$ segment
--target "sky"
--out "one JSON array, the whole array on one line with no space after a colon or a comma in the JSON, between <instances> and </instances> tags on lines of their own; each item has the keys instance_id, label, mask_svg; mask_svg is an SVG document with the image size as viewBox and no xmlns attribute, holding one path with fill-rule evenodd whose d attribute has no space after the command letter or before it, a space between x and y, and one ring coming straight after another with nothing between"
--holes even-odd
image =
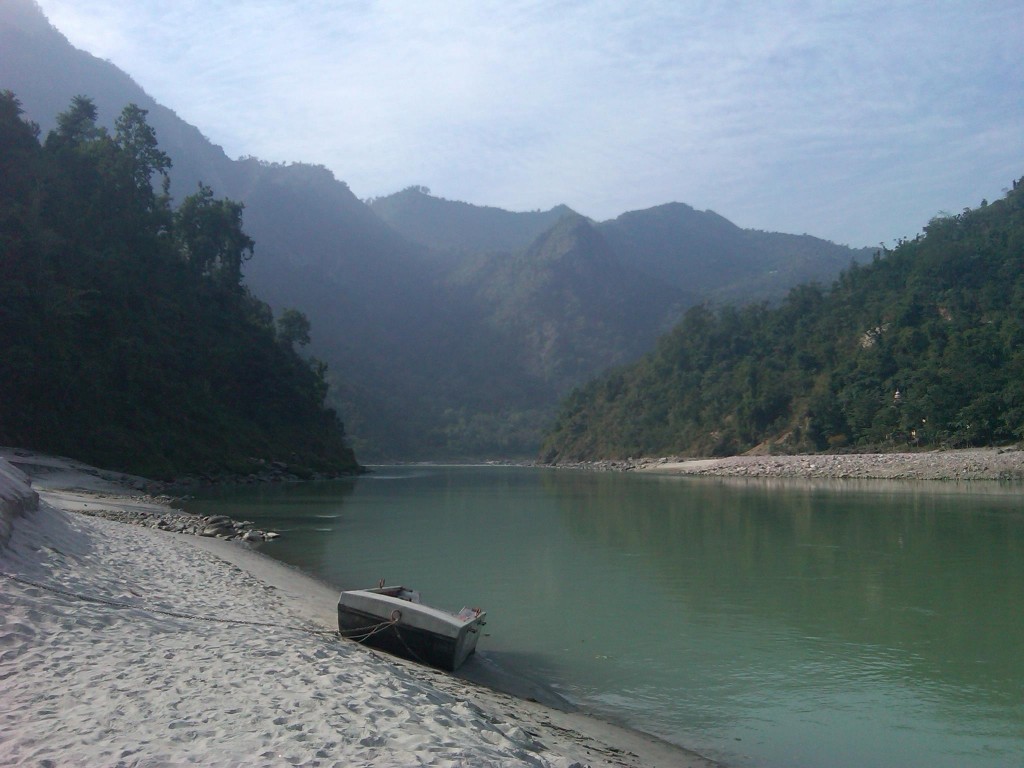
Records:
<instances>
[{"instance_id":1,"label":"sky","mask_svg":"<svg viewBox=\"0 0 1024 768\"><path fill-rule=\"evenodd\" d=\"M931 218L1000 198L1024 170L1024 0L735 0L548 0L37 0L52 23L76 46L119 66L155 98L225 149L229 156L325 165L364 200L421 184L440 197L519 211L544 210L561 203L597 220L674 201L717 212L744 228L810 234L853 246L893 245L900 237L914 237Z\"/></svg>"}]
</instances>

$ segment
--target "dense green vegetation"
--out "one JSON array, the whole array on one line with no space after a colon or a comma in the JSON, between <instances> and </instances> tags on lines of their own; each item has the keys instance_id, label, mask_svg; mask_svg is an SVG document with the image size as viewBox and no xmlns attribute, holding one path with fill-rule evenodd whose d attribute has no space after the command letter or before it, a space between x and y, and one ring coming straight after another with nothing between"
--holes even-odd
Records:
<instances>
[{"instance_id":1,"label":"dense green vegetation","mask_svg":"<svg viewBox=\"0 0 1024 768\"><path fill-rule=\"evenodd\" d=\"M809 451L859 447L960 446L989 444L1024 439L1024 183L1016 183L1005 199L954 215L935 218L919 236L877 256L872 264L848 268L829 291L810 283L793 289L781 306L755 305L739 309L696 307L640 363L617 369L574 392L566 401L541 453L549 461L684 454L730 455L760 446L784 451Z\"/></svg>"},{"instance_id":2,"label":"dense green vegetation","mask_svg":"<svg viewBox=\"0 0 1024 768\"><path fill-rule=\"evenodd\" d=\"M242 207L202 186L172 210L166 174L170 165L141 109L131 104L123 110L112 133L98 126L93 101L77 96L41 145L37 126L24 120L18 99L7 90L0 94L0 374L0 442L61 453L104 466L164 477L195 471L252 471L270 459L303 471L345 472L359 468L336 415L322 406L327 390L322 363L302 359L293 348L309 340L309 325L298 312L283 313L276 329L270 307L253 297L241 283L242 263L253 255L254 242L242 231Z\"/></svg>"}]
</instances>

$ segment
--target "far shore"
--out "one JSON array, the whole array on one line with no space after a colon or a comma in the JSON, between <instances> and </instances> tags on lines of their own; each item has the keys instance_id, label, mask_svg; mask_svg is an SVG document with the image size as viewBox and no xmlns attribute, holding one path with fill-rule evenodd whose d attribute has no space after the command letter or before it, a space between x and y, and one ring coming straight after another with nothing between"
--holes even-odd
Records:
<instances>
[{"instance_id":1,"label":"far shore","mask_svg":"<svg viewBox=\"0 0 1024 768\"><path fill-rule=\"evenodd\" d=\"M1024 451L1018 446L889 453L852 453L789 455L744 455L720 458L688 458L684 457L636 458L559 465L599 471L627 471L656 474L737 478L903 480L960 482L973 481L1024 482Z\"/></svg>"}]
</instances>

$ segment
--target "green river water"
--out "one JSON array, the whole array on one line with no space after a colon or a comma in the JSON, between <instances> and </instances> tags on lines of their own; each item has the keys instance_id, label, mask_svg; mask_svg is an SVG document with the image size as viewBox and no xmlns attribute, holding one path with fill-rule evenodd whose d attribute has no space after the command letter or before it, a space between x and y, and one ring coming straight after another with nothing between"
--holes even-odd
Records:
<instances>
[{"instance_id":1,"label":"green river water","mask_svg":"<svg viewBox=\"0 0 1024 768\"><path fill-rule=\"evenodd\" d=\"M488 610L488 633L478 645L481 660L539 680L586 709L681 744L734 767L1024 766L1024 487L995 484L739 481L504 467L386 467L355 481L217 489L189 503L189 510L238 516L284 534L262 550L344 589L374 585L382 578L419 589L427 603L456 610L467 604Z\"/></svg>"}]
</instances>

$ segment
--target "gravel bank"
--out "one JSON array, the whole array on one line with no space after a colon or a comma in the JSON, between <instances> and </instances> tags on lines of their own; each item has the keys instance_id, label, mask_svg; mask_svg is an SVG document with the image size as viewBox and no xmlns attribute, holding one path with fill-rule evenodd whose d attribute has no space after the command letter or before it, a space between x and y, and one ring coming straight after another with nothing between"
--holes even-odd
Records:
<instances>
[{"instance_id":1,"label":"gravel bank","mask_svg":"<svg viewBox=\"0 0 1024 768\"><path fill-rule=\"evenodd\" d=\"M1024 451L1018 446L1002 448L987 448L924 452L758 456L749 455L710 459L692 459L677 457L587 463L579 466L594 470L643 472L682 475L725 477L915 480L946 481L994 481L1015 482L1024 481Z\"/></svg>"}]
</instances>

